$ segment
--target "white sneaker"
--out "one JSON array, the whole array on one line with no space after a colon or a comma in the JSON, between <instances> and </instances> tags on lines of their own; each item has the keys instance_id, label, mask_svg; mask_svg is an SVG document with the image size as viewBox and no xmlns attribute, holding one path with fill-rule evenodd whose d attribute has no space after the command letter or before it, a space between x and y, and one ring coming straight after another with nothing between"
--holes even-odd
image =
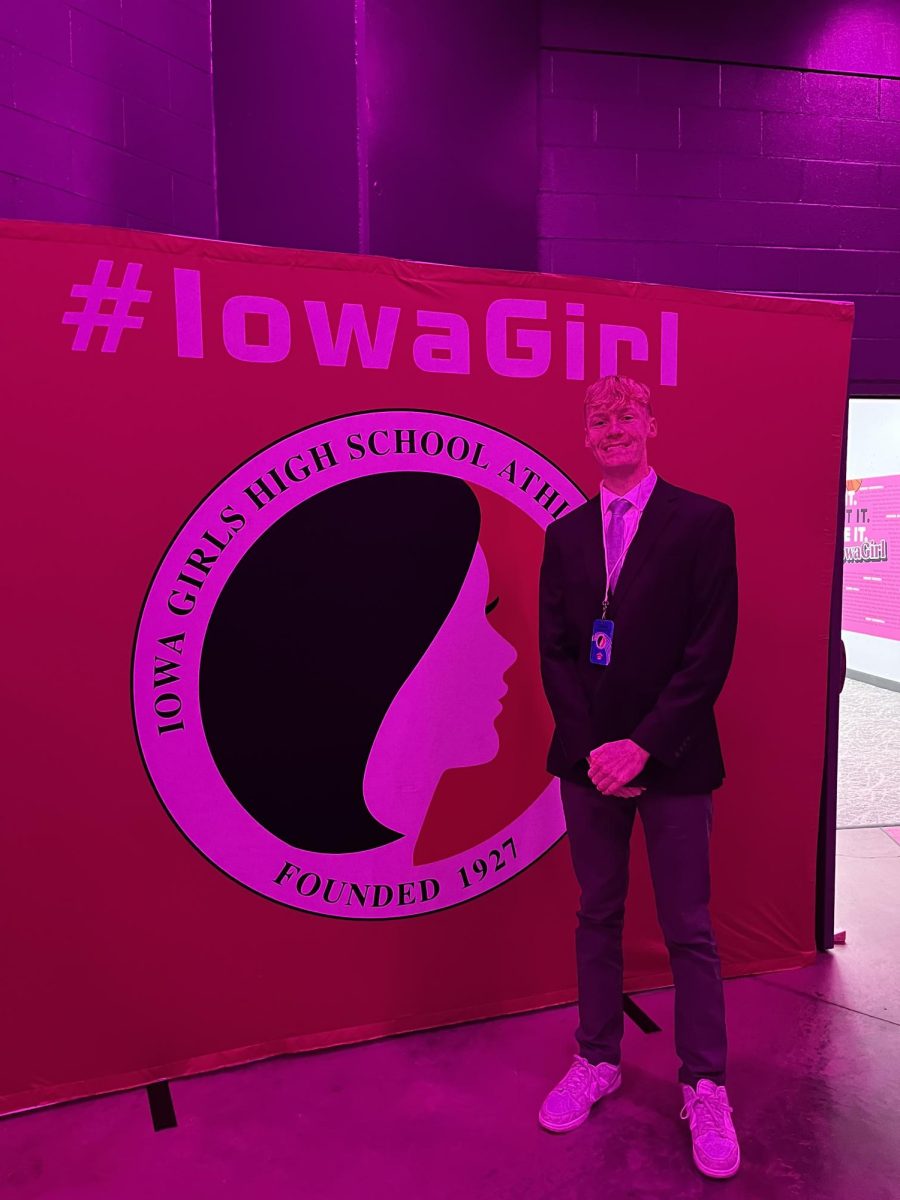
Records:
<instances>
[{"instance_id":1,"label":"white sneaker","mask_svg":"<svg viewBox=\"0 0 900 1200\"><path fill-rule=\"evenodd\" d=\"M621 1066L605 1063L593 1065L577 1054L571 1066L561 1081L547 1096L539 1112L539 1123L547 1130L553 1132L564 1132L575 1128L586 1120L594 1103L617 1090L621 1084Z\"/></svg>"}]
</instances>

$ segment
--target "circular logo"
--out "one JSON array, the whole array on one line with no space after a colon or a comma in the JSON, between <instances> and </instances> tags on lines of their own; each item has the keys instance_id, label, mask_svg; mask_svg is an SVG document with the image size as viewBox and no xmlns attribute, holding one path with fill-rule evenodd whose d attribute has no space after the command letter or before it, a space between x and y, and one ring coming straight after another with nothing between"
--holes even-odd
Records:
<instances>
[{"instance_id":1,"label":"circular logo","mask_svg":"<svg viewBox=\"0 0 900 1200\"><path fill-rule=\"evenodd\" d=\"M384 410L341 416L298 431L257 453L228 476L201 502L173 539L148 588L134 642L132 689L136 734L148 774L169 815L198 850L231 877L264 897L312 913L357 920L414 916L465 902L513 878L546 852L565 832L558 783L543 767L552 722L541 693L536 643L537 573L543 528L585 497L562 472L530 447L491 427L453 415L413 410Z\"/></svg>"}]
</instances>

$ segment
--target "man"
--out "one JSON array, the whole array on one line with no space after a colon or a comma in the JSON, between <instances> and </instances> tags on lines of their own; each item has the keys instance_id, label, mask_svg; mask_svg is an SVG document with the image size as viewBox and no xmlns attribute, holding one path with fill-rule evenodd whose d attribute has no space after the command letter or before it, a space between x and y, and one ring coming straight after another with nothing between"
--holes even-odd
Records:
<instances>
[{"instance_id":1,"label":"man","mask_svg":"<svg viewBox=\"0 0 900 1200\"><path fill-rule=\"evenodd\" d=\"M726 1178L739 1169L739 1149L725 1087L726 1030L720 962L709 915L709 849L713 790L722 784L725 773L713 709L732 662L737 620L737 581L734 514L728 505L666 482L648 466L647 443L658 431L647 388L631 379L611 375L589 386L585 402L585 443L601 468L602 486L597 496L549 525L540 576L539 627L542 679L556 724L546 768L559 777L572 860L581 891L576 941L579 1000L578 1053L566 1075L545 1099L538 1118L545 1129L561 1133L583 1123L595 1102L621 1084L620 1045L624 1030L622 938L630 837L636 811L643 823L660 925L667 945L675 986L675 1046L681 1062L682 1117L690 1120L695 1164L707 1175Z\"/></svg>"}]
</instances>

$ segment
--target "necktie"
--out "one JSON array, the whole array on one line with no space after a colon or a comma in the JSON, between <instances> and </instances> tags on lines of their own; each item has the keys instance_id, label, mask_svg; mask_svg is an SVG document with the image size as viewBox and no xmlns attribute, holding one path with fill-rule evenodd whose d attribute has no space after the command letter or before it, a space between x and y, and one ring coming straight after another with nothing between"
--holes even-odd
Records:
<instances>
[{"instance_id":1,"label":"necktie","mask_svg":"<svg viewBox=\"0 0 900 1200\"><path fill-rule=\"evenodd\" d=\"M631 505L631 501L624 498L618 498L609 505L610 518L607 533L607 567L610 593L614 590L623 563L625 547L625 513Z\"/></svg>"}]
</instances>

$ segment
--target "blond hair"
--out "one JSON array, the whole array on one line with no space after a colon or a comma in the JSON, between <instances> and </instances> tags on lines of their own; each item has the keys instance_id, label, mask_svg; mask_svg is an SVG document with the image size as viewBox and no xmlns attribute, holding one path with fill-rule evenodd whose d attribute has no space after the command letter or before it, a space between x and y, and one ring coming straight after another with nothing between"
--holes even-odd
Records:
<instances>
[{"instance_id":1,"label":"blond hair","mask_svg":"<svg viewBox=\"0 0 900 1200\"><path fill-rule=\"evenodd\" d=\"M653 413L649 389L644 385L628 377L612 375L599 378L587 388L584 405L584 414L586 424L590 412L598 408L620 410L631 402L644 408L647 412L648 417L653 417Z\"/></svg>"}]
</instances>

